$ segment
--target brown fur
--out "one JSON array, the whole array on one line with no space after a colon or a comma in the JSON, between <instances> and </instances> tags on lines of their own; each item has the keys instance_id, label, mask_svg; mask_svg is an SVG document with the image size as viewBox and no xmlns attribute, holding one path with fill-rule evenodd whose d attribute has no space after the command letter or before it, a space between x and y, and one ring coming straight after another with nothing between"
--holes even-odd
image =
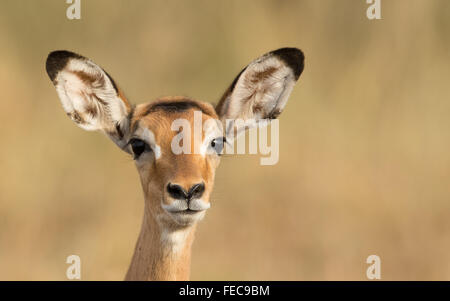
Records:
<instances>
[{"instance_id":1,"label":"brown fur","mask_svg":"<svg viewBox=\"0 0 450 301\"><path fill-rule=\"evenodd\" d=\"M255 84L270 77L273 73L277 71L278 69L274 67L268 67L267 69L261 72L255 73L253 75L251 79L249 80L254 84Z\"/></svg>"},{"instance_id":2,"label":"brown fur","mask_svg":"<svg viewBox=\"0 0 450 301\"><path fill-rule=\"evenodd\" d=\"M105 82L105 80L103 76L99 75L95 75L91 74L81 71L72 71L75 75L79 77L82 81L89 85L91 85L98 81L98 82L97 86L104 86Z\"/></svg>"},{"instance_id":3,"label":"brown fur","mask_svg":"<svg viewBox=\"0 0 450 301\"><path fill-rule=\"evenodd\" d=\"M169 182L178 184L188 191L193 184L204 182L206 187L203 199L207 202L213 186L215 170L219 162L218 158L214 156L203 156L196 154L185 154L175 155L171 150L171 141L177 133L171 130L170 126L173 120L180 118L188 120L191 124L191 130L193 130L193 117L194 111L201 109L203 120L217 117L212 105L181 97L173 97L160 99L152 103L137 106L130 125L134 133L139 127L144 127L152 131L155 135L156 144L160 146L163 154L160 159L147 162L142 166L138 167L145 198L145 210L143 224L126 280L188 280L190 268L190 259L191 245L194 237L195 225L180 225L172 221L170 217L161 207L161 199L165 203L166 186ZM170 231L188 231L187 237L183 244L181 251L176 254L170 252L170 246L163 243L158 243L162 237L163 228ZM181 111L151 110L155 105L181 102L188 101L194 104L191 108ZM194 152L194 135L191 134L191 151Z\"/></svg>"}]
</instances>

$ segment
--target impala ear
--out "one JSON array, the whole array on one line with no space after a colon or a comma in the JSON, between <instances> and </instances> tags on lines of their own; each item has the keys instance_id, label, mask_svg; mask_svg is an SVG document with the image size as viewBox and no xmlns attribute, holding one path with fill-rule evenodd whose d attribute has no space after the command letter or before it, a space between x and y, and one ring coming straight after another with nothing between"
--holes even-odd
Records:
<instances>
[{"instance_id":1,"label":"impala ear","mask_svg":"<svg viewBox=\"0 0 450 301\"><path fill-rule=\"evenodd\" d=\"M224 126L227 119L240 119L245 120L252 119L257 122L264 119L273 119L278 117L283 110L287 102L289 96L296 82L300 76L304 68L304 56L301 50L294 48L282 48L277 50L270 52L256 59L241 71L224 94L216 107L216 111Z\"/></svg>"},{"instance_id":2,"label":"impala ear","mask_svg":"<svg viewBox=\"0 0 450 301\"><path fill-rule=\"evenodd\" d=\"M100 67L88 59L77 54L67 51L54 51L49 54L46 63L46 70L55 87L64 109L67 115L80 127L88 131L97 130L101 130L115 142L118 146L122 148L126 145L125 136L129 126L128 116L132 110L131 106L111 77Z\"/></svg>"}]
</instances>

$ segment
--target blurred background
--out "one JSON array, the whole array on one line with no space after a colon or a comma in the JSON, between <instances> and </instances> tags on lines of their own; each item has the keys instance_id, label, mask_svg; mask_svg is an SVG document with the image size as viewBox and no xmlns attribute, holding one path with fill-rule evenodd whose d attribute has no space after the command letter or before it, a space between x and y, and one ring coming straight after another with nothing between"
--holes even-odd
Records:
<instances>
[{"instance_id":1,"label":"blurred background","mask_svg":"<svg viewBox=\"0 0 450 301\"><path fill-rule=\"evenodd\" d=\"M199 226L193 248L192 280L366 280L367 256L375 254L381 257L381 275L383 280L450 280L450 0L382 1L382 20L369 21L366 16L367 1L264 1L260 0L198 1L139 1L82 0L81 20L67 20L65 0L1 0L0 5L0 121L0 276L0 280L66 280L66 257L74 253L82 258L82 280L122 280L126 272L140 227L144 202L138 177L132 159L99 133L86 132L77 127L66 117L44 67L47 54L55 49L68 49L89 57L108 71L133 103L146 102L165 95L184 95L215 103L241 68L266 51L288 46L301 48L306 54L306 67L280 120L280 160L276 166L260 166L260 156L226 156L218 170L211 208Z\"/></svg>"}]
</instances>

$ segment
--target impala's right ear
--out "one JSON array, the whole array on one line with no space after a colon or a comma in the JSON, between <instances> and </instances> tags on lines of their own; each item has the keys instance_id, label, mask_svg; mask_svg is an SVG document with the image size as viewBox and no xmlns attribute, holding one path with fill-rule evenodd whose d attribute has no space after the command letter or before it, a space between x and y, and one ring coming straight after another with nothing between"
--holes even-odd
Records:
<instances>
[{"instance_id":1,"label":"impala's right ear","mask_svg":"<svg viewBox=\"0 0 450 301\"><path fill-rule=\"evenodd\" d=\"M126 142L126 136L129 126L129 116L133 108L126 99L113 80L103 69L88 59L77 54L67 51L54 51L49 54L46 63L46 70L55 87L64 109L67 115L80 127L86 130L101 130L115 142L120 147L124 149Z\"/></svg>"}]
</instances>

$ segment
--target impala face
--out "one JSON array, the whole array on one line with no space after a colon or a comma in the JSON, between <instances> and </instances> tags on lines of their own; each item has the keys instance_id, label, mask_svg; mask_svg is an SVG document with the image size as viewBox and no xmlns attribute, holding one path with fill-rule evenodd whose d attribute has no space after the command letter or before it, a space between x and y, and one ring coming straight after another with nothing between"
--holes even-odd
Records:
<instances>
[{"instance_id":1,"label":"impala face","mask_svg":"<svg viewBox=\"0 0 450 301\"><path fill-rule=\"evenodd\" d=\"M240 72L226 91L216 107L210 104L182 97L163 98L153 102L132 106L112 78L101 68L87 58L68 51L57 51L50 53L46 65L47 73L55 86L65 112L77 125L86 130L99 130L103 132L123 150L133 157L139 173L145 197L146 210L156 219L161 226L173 228L190 226L202 218L210 205L209 199L213 187L215 171L220 161L220 156L224 143L240 130L239 128L227 128L222 132L229 119L254 120L259 121L277 118L284 108L293 87L303 70L304 62L303 52L295 48L282 48L266 54L252 62ZM174 143L181 138L191 142L191 153L180 153L174 150ZM201 123L209 125L203 127L201 135L193 134L195 115L201 117ZM181 130L180 121L190 124L189 131Z\"/></svg>"},{"instance_id":2,"label":"impala face","mask_svg":"<svg viewBox=\"0 0 450 301\"><path fill-rule=\"evenodd\" d=\"M128 150L133 154L140 176L143 189L151 211L162 223L170 223L174 222L179 225L189 225L202 218L206 210L210 207L209 198L213 186L215 170L219 163L220 147L223 137L219 127L210 127L197 137L194 133L194 115L199 114L203 124L216 124L208 121L219 119L213 107L208 104L178 97L163 99L156 102L137 106L131 119L131 128L129 136ZM173 151L173 142L180 138L185 142L190 142L191 148L188 154L178 154ZM194 146L196 145L203 149L210 148L211 151L195 153ZM188 127L180 128L176 127L178 121L190 123Z\"/></svg>"}]
</instances>

